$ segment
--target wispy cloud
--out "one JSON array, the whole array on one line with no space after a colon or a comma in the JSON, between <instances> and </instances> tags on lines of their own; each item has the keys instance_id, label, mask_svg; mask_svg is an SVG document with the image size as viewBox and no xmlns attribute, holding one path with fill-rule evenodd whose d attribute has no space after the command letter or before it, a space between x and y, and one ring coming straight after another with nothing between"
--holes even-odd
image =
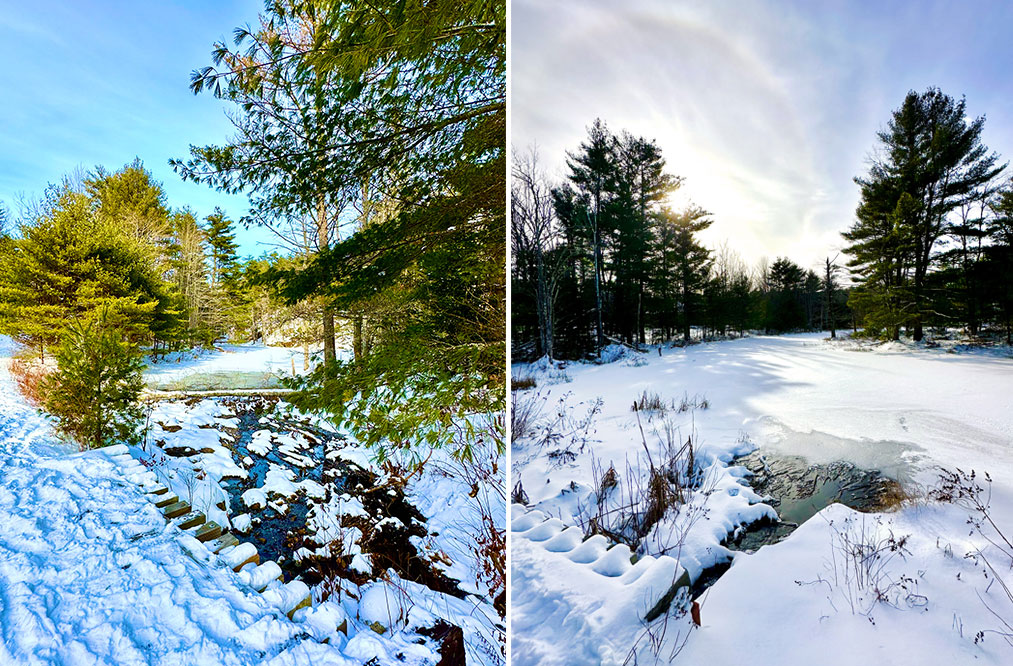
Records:
<instances>
[{"instance_id":1,"label":"wispy cloud","mask_svg":"<svg viewBox=\"0 0 1013 666\"><path fill-rule=\"evenodd\" d=\"M593 118L602 117L615 130L623 129L659 140L671 171L687 178L676 202L693 201L711 211L717 221L705 237L713 244L725 240L751 262L763 256L787 255L807 267L841 247L839 232L850 224L859 194L851 179L863 172L876 135L908 89L938 85L954 96L966 93L972 114L987 112L986 141L996 149L1013 151L1013 117L1001 92L1009 78L1002 63L1013 61L1013 47L1002 38L1012 11L1004 4L913 3L884 9L881 3L695 2L552 2L516 0L512 8L511 78L512 143L517 149L535 141L550 172L562 178L564 151L576 148Z\"/></svg>"}]
</instances>

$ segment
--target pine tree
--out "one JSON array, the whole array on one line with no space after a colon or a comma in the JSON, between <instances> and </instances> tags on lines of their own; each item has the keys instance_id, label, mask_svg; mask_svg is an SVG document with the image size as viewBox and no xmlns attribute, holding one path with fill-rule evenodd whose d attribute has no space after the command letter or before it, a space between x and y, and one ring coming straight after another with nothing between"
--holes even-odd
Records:
<instances>
[{"instance_id":1,"label":"pine tree","mask_svg":"<svg viewBox=\"0 0 1013 666\"><path fill-rule=\"evenodd\" d=\"M836 320L835 305L836 295L839 290L837 278L839 267L836 263L836 256L833 261L829 257L825 257L824 272L822 280L822 286L824 293L824 318L825 326L830 328L832 340L836 338Z\"/></svg>"},{"instance_id":2,"label":"pine tree","mask_svg":"<svg viewBox=\"0 0 1013 666\"><path fill-rule=\"evenodd\" d=\"M424 423L432 441L446 443L454 433L450 415L500 410L505 406L505 249L506 167L505 4L451 0L417 3L335 5L323 2L288 0L270 3L257 29L237 31L238 47L215 46L212 66L194 72L193 92L208 90L238 105L236 138L225 146L194 147L191 160L172 162L179 174L225 191L252 194L251 222L312 216L318 223L318 251L305 265L268 274L289 303L317 297L323 304L326 368L310 378L301 406L330 413L374 444L411 445ZM378 297L403 304L371 354L347 364L334 360L327 332L329 311L359 312ZM336 243L337 212L367 184L399 205L396 212ZM349 410L349 398L356 395L373 409Z\"/></svg>"},{"instance_id":3,"label":"pine tree","mask_svg":"<svg viewBox=\"0 0 1013 666\"><path fill-rule=\"evenodd\" d=\"M980 265L978 279L982 283L986 301L991 309L991 313L1003 326L1007 344L1013 344L1013 180L1003 190L998 192L991 204L994 215L989 222L987 230L991 242L984 248L984 258Z\"/></svg>"},{"instance_id":4,"label":"pine tree","mask_svg":"<svg viewBox=\"0 0 1013 666\"><path fill-rule=\"evenodd\" d=\"M149 245L157 251L168 232L168 209L166 205L166 196L161 184L155 181L150 171L146 170L139 158L112 174L101 165L83 181L84 190L95 207L98 217L108 222L131 238Z\"/></svg>"},{"instance_id":5,"label":"pine tree","mask_svg":"<svg viewBox=\"0 0 1013 666\"><path fill-rule=\"evenodd\" d=\"M170 218L170 238L167 246L170 258L171 275L177 292L181 297L184 310L187 316L186 329L189 343L211 344L216 336L209 320L214 307L212 291L209 282L206 258L206 236L193 213L188 209L183 209L172 214Z\"/></svg>"},{"instance_id":6,"label":"pine tree","mask_svg":"<svg viewBox=\"0 0 1013 666\"><path fill-rule=\"evenodd\" d=\"M694 235L708 228L713 222L707 211L695 206L678 213L663 209L660 220L659 243L660 251L670 257L664 263L669 267L667 277L675 286L681 314L682 333L684 341L689 342L691 338L691 327L701 310L702 293L708 279L711 261L710 252L697 241ZM660 279L666 279L666 275L662 274Z\"/></svg>"},{"instance_id":7,"label":"pine tree","mask_svg":"<svg viewBox=\"0 0 1013 666\"><path fill-rule=\"evenodd\" d=\"M600 353L605 339L603 305L605 291L603 244L605 239L613 230L615 222L606 210L616 192L616 140L603 121L597 118L588 130L588 140L581 144L577 152L567 154L567 165L570 170L569 179L580 194L580 206L572 210L584 213L586 226L589 231L594 273L595 330L596 350Z\"/></svg>"},{"instance_id":8,"label":"pine tree","mask_svg":"<svg viewBox=\"0 0 1013 666\"><path fill-rule=\"evenodd\" d=\"M237 255L238 245L235 240L235 235L232 222L218 206L213 213L206 218L207 226L204 231L211 261L211 267L210 280L212 285L229 284L236 279Z\"/></svg>"},{"instance_id":9,"label":"pine tree","mask_svg":"<svg viewBox=\"0 0 1013 666\"><path fill-rule=\"evenodd\" d=\"M786 257L778 257L771 266L769 279L770 287L767 315L765 325L768 330L783 332L803 328L806 323L805 296L807 292L807 283L811 283L812 276Z\"/></svg>"},{"instance_id":10,"label":"pine tree","mask_svg":"<svg viewBox=\"0 0 1013 666\"><path fill-rule=\"evenodd\" d=\"M124 339L116 323L116 316L107 304L91 316L71 321L64 330L61 343L56 352L58 370L43 380L44 408L56 418L58 430L77 441L82 449L93 449L121 442L135 442L142 411L138 403L138 397L143 387L143 361L136 347Z\"/></svg>"},{"instance_id":11,"label":"pine tree","mask_svg":"<svg viewBox=\"0 0 1013 666\"><path fill-rule=\"evenodd\" d=\"M0 239L8 238L11 234L13 230L13 221L9 210L3 202L0 202Z\"/></svg>"},{"instance_id":12,"label":"pine tree","mask_svg":"<svg viewBox=\"0 0 1013 666\"><path fill-rule=\"evenodd\" d=\"M145 339L165 327L171 327L175 317L167 288L150 265L150 254L140 245L98 217L90 199L82 193L65 190L41 219L22 225L20 238L10 240L0 245L0 331L39 349L56 342L64 326L73 319L84 316L104 305L110 305L122 320L126 334L135 340Z\"/></svg>"},{"instance_id":13,"label":"pine tree","mask_svg":"<svg viewBox=\"0 0 1013 666\"><path fill-rule=\"evenodd\" d=\"M618 268L616 291L629 295L624 298L626 308L616 308L614 315L617 322L625 329L623 337L630 342L634 337L628 329L632 326L637 341L642 344L646 342L646 319L644 311L648 295L646 289L650 276L649 256L654 234L653 228L659 203L681 184L681 179L665 173L665 161L656 142L624 132L618 140L617 151L618 158L617 173L621 195L618 200L626 204L627 210L618 216L616 264Z\"/></svg>"},{"instance_id":14,"label":"pine tree","mask_svg":"<svg viewBox=\"0 0 1013 666\"><path fill-rule=\"evenodd\" d=\"M931 312L928 278L936 263L935 245L947 231L947 217L967 196L993 179L1005 166L996 166L999 157L981 144L984 117L967 122L964 99L957 101L934 87L923 93L909 92L901 107L894 112L886 130L878 133L884 156L874 161L867 177L855 179L862 189L862 198L855 225L843 236L853 244L845 250L854 257L851 263L860 282L859 302L874 326L884 325L895 338L901 325L910 325L914 340L922 340L924 322Z\"/></svg>"}]
</instances>

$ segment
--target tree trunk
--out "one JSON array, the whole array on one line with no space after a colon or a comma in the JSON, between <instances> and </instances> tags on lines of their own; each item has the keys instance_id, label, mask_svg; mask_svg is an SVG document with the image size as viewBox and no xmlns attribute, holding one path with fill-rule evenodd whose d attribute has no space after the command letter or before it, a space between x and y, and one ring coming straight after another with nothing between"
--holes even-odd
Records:
<instances>
[{"instance_id":1,"label":"tree trunk","mask_svg":"<svg viewBox=\"0 0 1013 666\"><path fill-rule=\"evenodd\" d=\"M357 314L353 316L353 353L355 361L360 361L364 359L363 339L363 319L362 315Z\"/></svg>"},{"instance_id":2,"label":"tree trunk","mask_svg":"<svg viewBox=\"0 0 1013 666\"><path fill-rule=\"evenodd\" d=\"M322 310L324 364L328 365L336 361L335 331L334 312L325 295ZM322 251L329 248L329 228L325 200L323 196L319 196L317 202L317 217L318 249Z\"/></svg>"},{"instance_id":3,"label":"tree trunk","mask_svg":"<svg viewBox=\"0 0 1013 666\"><path fill-rule=\"evenodd\" d=\"M638 300L637 307L637 323L639 344L642 345L646 344L646 332L642 313L643 309L643 301L644 285L642 277L639 282Z\"/></svg>"},{"instance_id":4,"label":"tree trunk","mask_svg":"<svg viewBox=\"0 0 1013 666\"><path fill-rule=\"evenodd\" d=\"M596 211L594 226L594 247L595 269L595 286L596 308L596 343L599 356L604 345L604 339L602 317L601 280L601 266L600 235Z\"/></svg>"},{"instance_id":5,"label":"tree trunk","mask_svg":"<svg viewBox=\"0 0 1013 666\"><path fill-rule=\"evenodd\" d=\"M914 290L914 307L915 311L913 325L913 340L917 342L923 340L922 304L922 282L924 278L919 276L918 270L916 272Z\"/></svg>"},{"instance_id":6,"label":"tree trunk","mask_svg":"<svg viewBox=\"0 0 1013 666\"><path fill-rule=\"evenodd\" d=\"M325 364L333 363L336 359L335 332L335 324L333 308L329 304L325 303L322 308L323 330L324 360Z\"/></svg>"},{"instance_id":7,"label":"tree trunk","mask_svg":"<svg viewBox=\"0 0 1013 666\"><path fill-rule=\"evenodd\" d=\"M683 313L684 317L683 324L683 336L686 343L690 342L691 336L690 309L691 311L690 300L690 294L687 286L688 278L685 274L683 277Z\"/></svg>"}]
</instances>

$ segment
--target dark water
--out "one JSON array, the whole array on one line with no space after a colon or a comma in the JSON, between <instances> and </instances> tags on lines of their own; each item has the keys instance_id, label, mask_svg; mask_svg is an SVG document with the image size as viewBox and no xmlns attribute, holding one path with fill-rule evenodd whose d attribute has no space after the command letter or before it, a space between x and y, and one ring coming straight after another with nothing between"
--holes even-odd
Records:
<instances>
[{"instance_id":1,"label":"dark water","mask_svg":"<svg viewBox=\"0 0 1013 666\"><path fill-rule=\"evenodd\" d=\"M830 504L838 502L861 512L875 512L891 509L905 497L900 484L879 472L860 468L849 462L839 461L826 464L811 464L801 456L785 456L755 452L734 459L731 464L744 466L754 474L746 479L760 496L770 496L767 502L779 513L780 521L760 520L741 530L734 537L730 535L725 544L731 550L754 551L764 546L782 541L803 523ZM719 563L705 570L693 584L691 597L696 598L719 579L730 567L731 561Z\"/></svg>"},{"instance_id":2,"label":"dark water","mask_svg":"<svg viewBox=\"0 0 1013 666\"><path fill-rule=\"evenodd\" d=\"M781 456L756 451L733 460L733 464L744 466L754 474L748 479L751 486L759 495L772 497L769 503L778 513L781 522L760 521L751 525L726 544L733 550L751 550L783 540L800 525L830 504L838 502L858 511L869 512L883 511L896 505L904 496L900 484L877 471L863 469L848 462L838 461L827 464L812 464L800 456Z\"/></svg>"},{"instance_id":3,"label":"dark water","mask_svg":"<svg viewBox=\"0 0 1013 666\"><path fill-rule=\"evenodd\" d=\"M286 581L298 576L311 585L337 576L361 584L392 568L403 578L417 582L436 590L464 598L459 582L448 577L419 553L410 538L425 536L428 532L425 518L405 497L403 485L393 480L381 480L377 475L333 454L348 445L342 436L316 428L305 421L288 418L277 409L278 397L239 397L220 400L238 422L236 428L219 428L232 435L235 441L221 441L230 449L233 459L247 471L247 478L224 478L220 484L228 495L228 514L232 517L248 512L254 521L246 535L231 530L239 540L254 543L262 560L275 560L282 568ZM314 550L325 545L307 527L307 517L316 504L325 504L334 493L349 493L361 502L366 515L344 518L342 523L361 530L360 546L373 560L372 574L351 570L351 555L333 553L298 562L294 553L304 547ZM301 489L295 496L281 498L269 496L268 502L279 501L285 505L281 512L270 506L257 509L248 508L241 497L246 490L263 487L271 464L291 471L293 484L308 479L321 485L326 493L322 498L307 496ZM249 450L255 433L262 429L281 435L299 435L296 452L285 446L288 457L281 452L282 443L274 442L264 456ZM402 527L376 528L388 517L396 518ZM253 462L248 468L242 461L248 456ZM298 462L289 458L293 453L304 460ZM188 455L193 452L181 450L174 455Z\"/></svg>"},{"instance_id":4,"label":"dark water","mask_svg":"<svg viewBox=\"0 0 1013 666\"><path fill-rule=\"evenodd\" d=\"M240 479L229 477L222 480L221 485L229 496L229 513L231 517L248 512L254 521L247 535L234 532L240 540L255 543L262 560L271 559L277 561L288 578L302 572L300 565L292 557L292 552L300 546L298 537L305 534L309 509L318 499L304 496L301 491L296 497L281 498L287 507L283 514L269 506L262 509L247 508L241 496L248 489L262 487L272 463L294 473L293 484L309 478L333 492L343 492L345 481L350 475L349 465L340 461L327 461L327 451L343 446L343 439L310 428L305 423L288 421L273 414L274 402L261 400L235 401L228 404L239 423L238 429L229 431L238 438L234 443L222 442L230 448L234 460L238 463L248 456L255 462L247 468L248 478ZM281 434L300 433L307 441L297 453L310 459L314 463L307 467L297 465L282 455L276 442L264 456L249 450L255 432L266 429ZM267 422L260 422L266 416Z\"/></svg>"}]
</instances>

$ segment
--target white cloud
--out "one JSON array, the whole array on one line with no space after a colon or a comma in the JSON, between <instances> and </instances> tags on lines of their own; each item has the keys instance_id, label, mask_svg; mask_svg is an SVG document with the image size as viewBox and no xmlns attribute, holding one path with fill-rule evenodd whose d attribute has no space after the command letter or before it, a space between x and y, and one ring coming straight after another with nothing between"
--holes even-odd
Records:
<instances>
[{"instance_id":1,"label":"white cloud","mask_svg":"<svg viewBox=\"0 0 1013 666\"><path fill-rule=\"evenodd\" d=\"M687 179L676 201L693 201L714 213L715 223L704 238L715 245L725 239L751 263L763 256L785 255L807 267L843 246L839 233L851 223L859 192L851 178L864 172L877 132L909 89L936 84L955 96L966 92L973 115L990 103L987 129L1003 137L1011 124L1009 115L995 122L1006 106L984 93L976 106L969 89L948 89L949 73L934 31L962 29L951 15L961 10L940 4L924 14L905 9L902 16L877 15L875 8L831 3L731 2L547 2L519 0L512 3L511 100L512 143L517 150L536 141L546 170L561 178L565 172L564 154L578 146L595 116L603 118L615 132L624 129L659 141L671 171ZM994 48L979 57L998 58Z\"/></svg>"}]
</instances>

